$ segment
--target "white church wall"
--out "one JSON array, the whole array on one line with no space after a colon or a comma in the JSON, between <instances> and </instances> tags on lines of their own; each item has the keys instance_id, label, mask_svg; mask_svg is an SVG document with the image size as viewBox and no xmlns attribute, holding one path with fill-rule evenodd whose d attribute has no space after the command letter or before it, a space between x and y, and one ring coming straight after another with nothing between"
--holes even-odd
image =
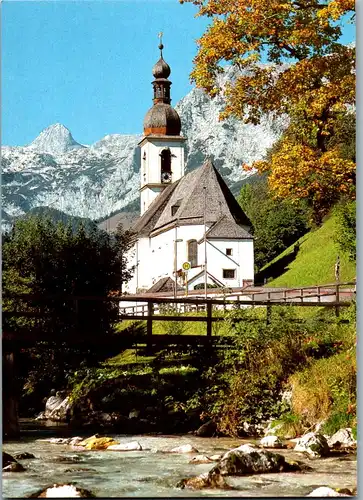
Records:
<instances>
[{"instance_id":1,"label":"white church wall","mask_svg":"<svg viewBox=\"0 0 363 500\"><path fill-rule=\"evenodd\" d=\"M207 268L211 274L227 287L241 287L243 284L243 280L254 280L253 240L229 240L209 240L207 246ZM227 278L223 271L231 272L234 271L234 278ZM227 256L227 248L231 254Z\"/></svg>"},{"instance_id":2,"label":"white church wall","mask_svg":"<svg viewBox=\"0 0 363 500\"><path fill-rule=\"evenodd\" d=\"M182 240L177 242L177 269L181 269L183 263L188 260L188 241L193 239L200 241L204 234L204 225L190 225L171 229L152 238L141 238L138 242L135 254L134 265L138 261L137 269L133 278L127 286L128 293L134 293L138 290L146 290L162 278L169 276L174 280L174 266L175 250L174 243L175 239ZM207 271L226 287L242 287L244 280L254 280L253 240L208 240L207 245ZM191 269L188 273L188 281L190 281L204 269L204 244L202 241L198 246L198 266ZM195 284L204 283L204 275L190 284L190 289L194 289ZM234 271L234 278L229 278L223 275L223 270ZM232 255L226 255L228 248Z\"/></svg>"},{"instance_id":3,"label":"white church wall","mask_svg":"<svg viewBox=\"0 0 363 500\"><path fill-rule=\"evenodd\" d=\"M149 208L151 204L154 200L161 192L164 188L162 187L146 187L141 191L140 202L141 215Z\"/></svg>"}]
</instances>

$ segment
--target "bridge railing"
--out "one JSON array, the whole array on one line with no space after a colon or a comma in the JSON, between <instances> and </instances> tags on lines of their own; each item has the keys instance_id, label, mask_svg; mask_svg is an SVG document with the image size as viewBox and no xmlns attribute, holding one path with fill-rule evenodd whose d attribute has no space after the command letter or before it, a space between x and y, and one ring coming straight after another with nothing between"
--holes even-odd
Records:
<instances>
[{"instance_id":1,"label":"bridge railing","mask_svg":"<svg viewBox=\"0 0 363 500\"><path fill-rule=\"evenodd\" d=\"M336 301L339 302L341 294L355 294L356 281L350 281L348 282L343 282L319 285L291 288L282 288L274 290L266 286L266 288L258 291L243 291L237 292L240 295L246 296L247 295L251 297L252 301L257 300L259 297L266 296L267 300L274 301L282 301L287 302L291 301L300 302L316 298L318 303L326 301L324 299L331 297ZM236 295L236 292L233 292L227 295L228 296Z\"/></svg>"},{"instance_id":2,"label":"bridge railing","mask_svg":"<svg viewBox=\"0 0 363 500\"><path fill-rule=\"evenodd\" d=\"M70 302L75 315L75 321L77 321L77 313L80 302L83 306L96 301L106 301L115 304L115 321L130 320L146 320L146 336L148 345L152 343L154 321L165 321L204 322L206 326L206 337L212 337L212 326L214 322L225 321L225 315L215 314L219 311L249 307L266 307L265 321L269 324L271 317L271 308L275 306L323 307L334 308L338 317L340 308L350 305L350 301L342 301L340 291L333 296L333 300L327 302L303 300L299 302L294 301L289 297L283 295L279 298L270 297L271 292L267 291L256 292L260 297L245 297L241 295L233 299L226 296L222 299L212 298L181 297L173 298L162 297L113 295L105 297L91 296L56 295L42 296L31 294L15 294L4 296L4 298L17 298L23 304L27 302L31 303L37 300L44 304L48 300L53 304L59 300L64 304ZM4 311L5 316L20 316L37 317L45 315L44 311L20 310L16 308ZM257 319L236 316L232 321L253 321ZM323 288L329 288L326 285L319 287L321 293ZM313 287L304 287L297 290L311 289ZM187 314L196 312L204 314Z\"/></svg>"}]
</instances>

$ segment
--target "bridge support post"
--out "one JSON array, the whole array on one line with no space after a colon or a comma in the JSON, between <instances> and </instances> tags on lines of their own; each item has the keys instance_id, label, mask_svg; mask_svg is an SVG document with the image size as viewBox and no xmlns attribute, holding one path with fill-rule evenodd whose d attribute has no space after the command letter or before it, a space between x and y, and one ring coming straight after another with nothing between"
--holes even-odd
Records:
<instances>
[{"instance_id":1,"label":"bridge support post","mask_svg":"<svg viewBox=\"0 0 363 500\"><path fill-rule=\"evenodd\" d=\"M340 293L339 284L337 284L336 287L336 294L335 300L336 298L336 303L339 304L340 298ZM336 305L335 311L336 317L339 317L340 314L339 305Z\"/></svg>"},{"instance_id":2,"label":"bridge support post","mask_svg":"<svg viewBox=\"0 0 363 500\"><path fill-rule=\"evenodd\" d=\"M152 319L153 313L153 304L152 302L148 302L148 307L147 326L147 349L150 353L152 349L152 325L153 317Z\"/></svg>"},{"instance_id":3,"label":"bridge support post","mask_svg":"<svg viewBox=\"0 0 363 500\"><path fill-rule=\"evenodd\" d=\"M212 303L208 302L207 303L207 336L211 336L212 334Z\"/></svg>"},{"instance_id":4,"label":"bridge support post","mask_svg":"<svg viewBox=\"0 0 363 500\"><path fill-rule=\"evenodd\" d=\"M18 393L16 385L15 369L14 364L14 352L4 352L3 355L3 437L9 439L14 439L19 438L20 434L18 411Z\"/></svg>"}]
</instances>

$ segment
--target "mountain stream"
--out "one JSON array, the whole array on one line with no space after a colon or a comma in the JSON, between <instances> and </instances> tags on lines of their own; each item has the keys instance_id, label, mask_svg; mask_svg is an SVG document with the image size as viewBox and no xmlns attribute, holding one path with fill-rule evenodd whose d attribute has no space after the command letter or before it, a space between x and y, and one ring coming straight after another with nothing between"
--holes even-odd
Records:
<instances>
[{"instance_id":1,"label":"mountain stream","mask_svg":"<svg viewBox=\"0 0 363 500\"><path fill-rule=\"evenodd\" d=\"M247 439L217 438L201 438L190 435L171 436L161 435L146 435L132 436L107 434L112 436L122 444L137 440L141 444L143 451L118 452L114 451L77 451L66 445L52 444L43 439L53 436L41 431L37 434L23 435L20 441L4 442L3 449L11 455L22 452L31 452L36 458L28 460L19 460L27 471L3 473L3 496L8 498L15 497L26 497L44 487L57 483L74 483L93 492L98 497L198 497L202 496L241 497L291 497L306 496L315 488L321 486L352 489L356 484L356 455L335 456L323 459L310 460L301 454L289 449L275 450L290 459L303 461L313 468L311 472L299 473L275 473L227 478L228 483L236 489L230 490L207 489L199 491L177 488L176 484L183 478L198 475L211 469L214 464L189 464L193 454L164 453L175 447L190 443L201 454L208 456L225 452L232 448L255 440ZM58 436L70 435L57 432Z\"/></svg>"}]
</instances>

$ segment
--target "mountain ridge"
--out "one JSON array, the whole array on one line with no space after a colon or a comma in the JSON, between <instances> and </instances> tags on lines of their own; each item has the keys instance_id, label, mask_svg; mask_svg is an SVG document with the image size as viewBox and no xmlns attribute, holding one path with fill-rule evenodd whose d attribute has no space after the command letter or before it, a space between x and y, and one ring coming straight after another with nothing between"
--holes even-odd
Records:
<instances>
[{"instance_id":1,"label":"mountain ridge","mask_svg":"<svg viewBox=\"0 0 363 500\"><path fill-rule=\"evenodd\" d=\"M122 209L139 198L140 151L137 145L143 135L125 134L109 134L90 145L81 144L74 139L70 130L60 123L47 127L28 146L2 146L3 185L2 193L3 209L3 222L26 213L37 206L47 206L75 216L99 220ZM186 173L200 166L206 157L210 157L229 186L237 185L248 176L241 168L242 163L250 163L263 157L267 151L280 136L285 126L284 120L274 120L269 116L263 117L260 125L245 124L237 119L230 118L222 122L218 119L223 106L222 98L211 99L199 89L193 88L175 107L181 118L183 135L187 138L185 156Z\"/></svg>"}]
</instances>

